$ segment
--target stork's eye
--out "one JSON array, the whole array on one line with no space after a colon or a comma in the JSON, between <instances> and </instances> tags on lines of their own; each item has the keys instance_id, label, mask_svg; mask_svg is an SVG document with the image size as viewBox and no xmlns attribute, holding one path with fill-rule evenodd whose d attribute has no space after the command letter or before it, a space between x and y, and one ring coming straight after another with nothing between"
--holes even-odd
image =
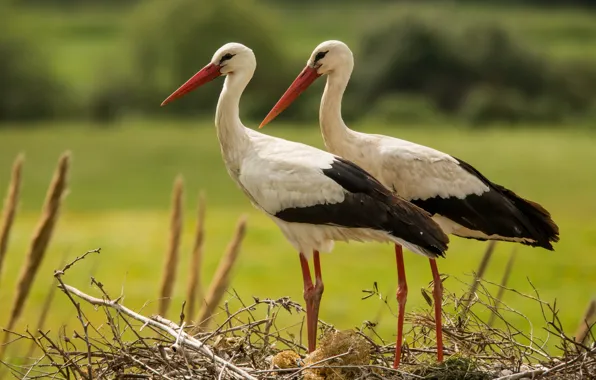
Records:
<instances>
[{"instance_id":1,"label":"stork's eye","mask_svg":"<svg viewBox=\"0 0 596 380\"><path fill-rule=\"evenodd\" d=\"M325 56L328 52L329 51L326 51L322 52L318 52L315 56L315 62L316 62L321 59L325 57Z\"/></svg>"},{"instance_id":2,"label":"stork's eye","mask_svg":"<svg viewBox=\"0 0 596 380\"><path fill-rule=\"evenodd\" d=\"M231 59L235 54L228 53L223 56L222 57L219 62L220 66L224 61Z\"/></svg>"}]
</instances>

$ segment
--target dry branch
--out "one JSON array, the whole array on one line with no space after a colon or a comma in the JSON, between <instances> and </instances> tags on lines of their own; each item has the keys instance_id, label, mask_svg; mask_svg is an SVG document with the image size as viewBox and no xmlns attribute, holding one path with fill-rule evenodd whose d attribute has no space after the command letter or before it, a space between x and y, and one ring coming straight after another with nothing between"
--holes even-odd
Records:
<instances>
[{"instance_id":1,"label":"dry branch","mask_svg":"<svg viewBox=\"0 0 596 380\"><path fill-rule=\"evenodd\" d=\"M217 306L221 301L225 292L228 287L230 279L230 273L238 256L246 228L246 215L238 220L234 236L228 246L224 255L221 260L217 270L211 282L205 298L205 304L201 309L196 319L197 327L202 329L207 327Z\"/></svg>"},{"instance_id":2,"label":"dry branch","mask_svg":"<svg viewBox=\"0 0 596 380\"><path fill-rule=\"evenodd\" d=\"M172 197L172 206L170 230L170 237L168 249L165 259L164 266L164 270L160 289L159 314L166 316L168 310L176 279L176 275L179 258L179 248L181 236L183 220L183 195L184 185L183 178L180 174L175 180Z\"/></svg>"},{"instance_id":3,"label":"dry branch","mask_svg":"<svg viewBox=\"0 0 596 380\"><path fill-rule=\"evenodd\" d=\"M181 345L190 347L196 350L206 357L215 361L222 371L229 370L237 375L242 379L257 380L243 369L236 366L222 358L214 354L210 348L202 342L186 333L177 325L170 321L166 324L144 316L137 313L114 301L101 299L90 296L71 286L65 284L60 286L64 292L68 292L82 299L95 306L104 306L112 308L119 312L139 321L148 326L154 327L166 333L175 338L181 337L177 342Z\"/></svg>"},{"instance_id":4,"label":"dry branch","mask_svg":"<svg viewBox=\"0 0 596 380\"><path fill-rule=\"evenodd\" d=\"M2 223L0 226L0 275L1 277L3 264L7 249L11 229L15 216L17 208L21 182L21 176L24 159L24 155L20 154L15 160L12 169L11 179L6 197L4 203L2 218Z\"/></svg>"},{"instance_id":5,"label":"dry branch","mask_svg":"<svg viewBox=\"0 0 596 380\"><path fill-rule=\"evenodd\" d=\"M37 272L41 264L51 238L56 223L58 219L61 203L67 188L67 177L70 159L70 153L66 152L60 157L57 169L50 185L42 211L42 215L37 228L32 239L31 245L17 283L16 292L11 311L9 321L6 328L8 330L12 330L21 314L24 305L29 293ZM6 343L7 335L4 340Z\"/></svg>"},{"instance_id":6,"label":"dry branch","mask_svg":"<svg viewBox=\"0 0 596 380\"><path fill-rule=\"evenodd\" d=\"M205 211L206 205L203 193L199 197L198 207L197 224L195 236L195 240L192 253L190 269L187 287L186 299L188 304L187 311L188 315L193 316L195 315L195 307L196 301L202 299L201 278L201 271L203 254L204 238Z\"/></svg>"}]
</instances>

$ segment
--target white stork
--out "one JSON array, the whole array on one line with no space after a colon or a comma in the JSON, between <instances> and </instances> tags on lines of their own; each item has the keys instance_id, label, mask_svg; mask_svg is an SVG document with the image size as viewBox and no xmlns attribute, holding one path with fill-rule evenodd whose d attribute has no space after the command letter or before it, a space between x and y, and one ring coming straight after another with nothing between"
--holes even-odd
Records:
<instances>
[{"instance_id":1,"label":"white stork","mask_svg":"<svg viewBox=\"0 0 596 380\"><path fill-rule=\"evenodd\" d=\"M262 134L244 126L239 119L239 101L256 68L256 60L252 50L238 43L227 43L215 53L210 63L198 72L164 101L163 105L222 75L226 77L216 110L215 123L223 158L229 174L255 206L271 218L298 252L302 269L307 316L308 346L310 352L315 349L319 306L323 290L319 252L330 251L336 241L383 241L401 244L415 252L431 258L442 256L447 248L448 238L424 210L394 195L369 174L352 162L313 147ZM308 261L313 252L316 284L312 282Z\"/></svg>"},{"instance_id":2,"label":"white stork","mask_svg":"<svg viewBox=\"0 0 596 380\"><path fill-rule=\"evenodd\" d=\"M366 170L395 193L429 212L445 232L461 237L482 240L498 240L518 242L527 245L553 250L551 243L559 240L557 225L552 220L548 211L538 204L520 197L510 190L492 182L466 162L431 148L388 136L361 133L349 129L342 119L341 110L342 97L351 75L354 63L352 53L346 44L339 41L326 41L317 46L310 57L306 66L264 120L260 127L268 123L286 108L312 83L323 74L328 76L320 107L320 125L325 144L329 151L352 161ZM407 295L407 286L401 249L396 246L397 258L398 284L397 299L399 304L398 331L394 368L399 365L401 354L403 316ZM435 260L431 256L430 263L434 281L434 296L438 360L443 361L441 318L442 286Z\"/></svg>"}]
</instances>

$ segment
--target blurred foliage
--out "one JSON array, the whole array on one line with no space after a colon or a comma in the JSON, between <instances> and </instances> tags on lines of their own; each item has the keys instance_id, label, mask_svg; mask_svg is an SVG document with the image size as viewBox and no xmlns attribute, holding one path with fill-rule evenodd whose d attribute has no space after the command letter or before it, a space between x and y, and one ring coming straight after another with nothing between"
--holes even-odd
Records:
<instances>
[{"instance_id":1,"label":"blurred foliage","mask_svg":"<svg viewBox=\"0 0 596 380\"><path fill-rule=\"evenodd\" d=\"M209 62L214 52L225 43L232 41L243 43L252 49L257 57L258 66L253 79L248 86L242 101L242 114L254 119L264 116L271 106L271 94L281 94L292 71L280 45L275 40L274 27L267 22L270 11L259 7L251 2L239 2L227 0L215 2L200 2L193 0L154 0L141 3L133 16L130 37L131 71L135 74L129 76L114 74L110 80L101 84L102 88L93 97L94 116L102 117L115 112L116 103L109 101L114 98L127 99L131 107L147 113L156 112L179 115L200 113L211 115L217 102L217 95L222 85L221 81L217 80L173 103L164 109L159 108L160 102L202 67Z\"/></svg>"},{"instance_id":2,"label":"blurred foliage","mask_svg":"<svg viewBox=\"0 0 596 380\"><path fill-rule=\"evenodd\" d=\"M35 38L23 32L14 22L14 15L5 3L0 3L0 117L0 121L15 120L30 120L45 119L60 116L63 106L60 98L64 95L61 91L61 86L54 80L54 76L47 64L47 60L40 46L36 43Z\"/></svg>"},{"instance_id":3,"label":"blurred foliage","mask_svg":"<svg viewBox=\"0 0 596 380\"><path fill-rule=\"evenodd\" d=\"M138 2L138 0L12 0L13 2L20 5L43 6L56 6L61 7L84 6L93 6L110 4L121 5L133 4Z\"/></svg>"},{"instance_id":4,"label":"blurred foliage","mask_svg":"<svg viewBox=\"0 0 596 380\"><path fill-rule=\"evenodd\" d=\"M427 97L439 111L448 114L457 114L474 124L483 124L495 121L517 122L559 120L565 117L587 112L594 107L596 96L596 66L577 62L555 63L535 54L497 26L478 25L467 26L455 33L437 23L431 24L412 18L406 18L374 31L364 39L363 48L355 75L355 80L362 96L361 104L375 103L389 94L398 93Z\"/></svg>"},{"instance_id":5,"label":"blurred foliage","mask_svg":"<svg viewBox=\"0 0 596 380\"><path fill-rule=\"evenodd\" d=\"M241 42L253 49L258 61L257 69L242 101L242 117L260 121L302 67L305 58L294 59L298 54L288 50L296 44L280 37L282 31L299 40L311 20L298 21L292 26L275 24L290 17L300 17L282 7L298 9L298 1L252 0L247 1L139 0L0 0L0 7L27 5L19 9L35 15L28 24L18 28L6 9L0 10L0 119L9 120L84 116L106 124L120 116L129 114L182 116L201 114L212 117L223 78L215 81L164 108L159 107L161 101L207 63L220 46L229 41ZM525 41L527 31L511 28L505 21L497 26L475 18L454 23L450 18L431 18L426 14L409 12L410 16L386 17L394 22L370 22L371 31L350 42L356 56L355 72L343 102L343 116L348 122L364 118L388 122L429 123L458 118L477 126L503 121L512 123L554 121L578 118L593 118L596 114L596 66L593 59L579 62L577 58L545 56L535 53L533 47L542 40L561 39L554 45L565 49L569 41L582 40L576 46L590 45L594 37L591 28L574 28L573 18L561 20L562 27L530 30L534 34L534 46ZM324 80L319 80L278 119L315 122ZM61 77L69 87L59 82L45 55L45 39L35 35L36 17L46 16L47 8L38 13L34 8L41 5L57 8L48 22L53 47L67 60L54 62L53 68L67 74ZM101 63L89 64L83 60L71 59L72 55L88 52ZM338 22L323 13L325 26L336 30ZM63 12L62 6L76 5L90 10ZM330 10L340 7L337 0L327 0ZM515 8L511 4L532 2L510 0L503 7ZM74 73L90 73L80 81ZM77 19L82 12L90 19ZM68 27L68 21L76 18L77 22ZM549 0L546 4L562 3ZM519 32L512 36L510 29Z\"/></svg>"}]
</instances>

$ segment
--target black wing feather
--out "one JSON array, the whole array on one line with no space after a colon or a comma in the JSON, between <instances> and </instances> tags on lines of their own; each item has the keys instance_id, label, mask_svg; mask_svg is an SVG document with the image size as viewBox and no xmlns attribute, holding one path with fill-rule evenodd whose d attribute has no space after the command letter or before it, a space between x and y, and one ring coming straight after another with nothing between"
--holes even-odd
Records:
<instances>
[{"instance_id":1,"label":"black wing feather","mask_svg":"<svg viewBox=\"0 0 596 380\"><path fill-rule=\"evenodd\" d=\"M323 174L332 179L346 190L344 202L331 204L322 204L306 207L289 208L280 211L274 215L287 222L304 223L341 226L351 228L368 228L385 231L396 237L415 245L431 256L444 256L444 252L447 248L448 238L427 212L405 200L395 196L371 175L355 164L337 156L330 169L322 169Z\"/></svg>"},{"instance_id":2,"label":"black wing feather","mask_svg":"<svg viewBox=\"0 0 596 380\"><path fill-rule=\"evenodd\" d=\"M411 202L433 214L439 214L469 229L480 231L487 235L495 235L510 238L525 238L533 240L522 243L533 246L539 246L553 251L552 242L557 242L559 238L559 230L548 211L538 204L520 197L512 191L490 181L477 170L467 163L456 158L462 168L482 181L490 190L480 195L472 194L468 195L463 199L455 197L444 198L435 197L422 200L418 199ZM468 236L458 235L464 237Z\"/></svg>"}]
</instances>

